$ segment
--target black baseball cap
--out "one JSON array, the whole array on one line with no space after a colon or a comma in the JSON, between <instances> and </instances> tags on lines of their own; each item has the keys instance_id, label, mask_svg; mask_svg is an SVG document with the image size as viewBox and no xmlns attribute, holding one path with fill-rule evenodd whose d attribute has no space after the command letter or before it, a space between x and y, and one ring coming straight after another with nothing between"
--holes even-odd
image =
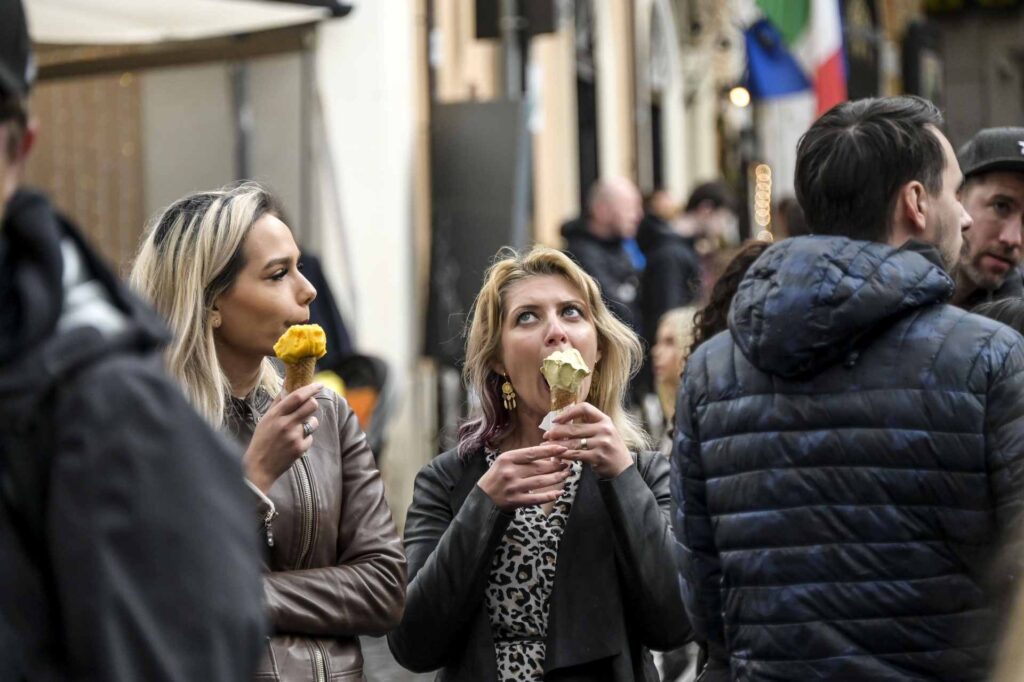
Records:
<instances>
[{"instance_id":1,"label":"black baseball cap","mask_svg":"<svg viewBox=\"0 0 1024 682\"><path fill-rule=\"evenodd\" d=\"M9 96L13 95L22 98L27 96L35 79L35 64L23 6L21 0L0 0L0 95Z\"/></svg>"},{"instance_id":2,"label":"black baseball cap","mask_svg":"<svg viewBox=\"0 0 1024 682\"><path fill-rule=\"evenodd\" d=\"M960 166L965 178L984 172L1000 170L1004 170L1024 173L1024 127L997 127L980 130L974 137L961 147L958 153Z\"/></svg>"}]
</instances>

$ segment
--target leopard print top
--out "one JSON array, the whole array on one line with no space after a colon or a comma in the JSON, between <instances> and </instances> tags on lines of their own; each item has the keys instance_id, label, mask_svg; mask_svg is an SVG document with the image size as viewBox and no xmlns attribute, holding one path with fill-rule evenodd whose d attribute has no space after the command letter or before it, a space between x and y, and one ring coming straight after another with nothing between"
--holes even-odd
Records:
<instances>
[{"instance_id":1,"label":"leopard print top","mask_svg":"<svg viewBox=\"0 0 1024 682\"><path fill-rule=\"evenodd\" d=\"M558 547L577 491L582 465L578 462L572 462L572 472L565 482L564 492L547 515L540 506L522 507L517 510L496 551L485 593L485 599L495 645L498 679L504 682L542 682L549 603L555 575ZM486 453L488 465L492 465L499 453L490 451Z\"/></svg>"}]
</instances>

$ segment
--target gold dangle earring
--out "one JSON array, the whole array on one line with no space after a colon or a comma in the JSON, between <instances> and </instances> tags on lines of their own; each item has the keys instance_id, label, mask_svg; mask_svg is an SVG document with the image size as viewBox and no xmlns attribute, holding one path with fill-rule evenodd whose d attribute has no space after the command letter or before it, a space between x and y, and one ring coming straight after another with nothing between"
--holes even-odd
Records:
<instances>
[{"instance_id":1,"label":"gold dangle earring","mask_svg":"<svg viewBox=\"0 0 1024 682\"><path fill-rule=\"evenodd\" d=\"M508 411L510 411L516 408L516 394L506 372L504 375L504 381L501 386L502 398L504 408Z\"/></svg>"}]
</instances>

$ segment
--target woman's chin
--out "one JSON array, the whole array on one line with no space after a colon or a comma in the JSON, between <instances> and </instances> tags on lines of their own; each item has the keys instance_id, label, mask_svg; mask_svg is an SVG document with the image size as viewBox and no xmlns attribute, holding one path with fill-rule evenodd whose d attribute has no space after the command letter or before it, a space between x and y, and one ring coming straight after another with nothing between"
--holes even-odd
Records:
<instances>
[{"instance_id":1,"label":"woman's chin","mask_svg":"<svg viewBox=\"0 0 1024 682\"><path fill-rule=\"evenodd\" d=\"M527 419L531 419L535 418L538 424L548 412L549 401L545 399L542 405L540 400L524 400L517 396L518 405L517 408L520 418Z\"/></svg>"}]
</instances>

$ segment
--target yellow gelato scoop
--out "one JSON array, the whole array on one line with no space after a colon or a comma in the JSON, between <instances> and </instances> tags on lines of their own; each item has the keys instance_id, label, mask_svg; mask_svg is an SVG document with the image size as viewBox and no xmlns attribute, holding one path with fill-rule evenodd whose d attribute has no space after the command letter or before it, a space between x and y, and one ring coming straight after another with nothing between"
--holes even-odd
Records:
<instances>
[{"instance_id":1,"label":"yellow gelato scoop","mask_svg":"<svg viewBox=\"0 0 1024 682\"><path fill-rule=\"evenodd\" d=\"M555 411L577 402L582 381L592 373L577 349L573 348L555 351L542 361L541 371L550 388L551 394L551 410Z\"/></svg>"},{"instance_id":2,"label":"yellow gelato scoop","mask_svg":"<svg viewBox=\"0 0 1024 682\"><path fill-rule=\"evenodd\" d=\"M322 328L314 323L309 325L292 325L279 339L274 346L275 355L285 364L285 390L289 392L312 383L316 360L326 355L326 337Z\"/></svg>"}]
</instances>

